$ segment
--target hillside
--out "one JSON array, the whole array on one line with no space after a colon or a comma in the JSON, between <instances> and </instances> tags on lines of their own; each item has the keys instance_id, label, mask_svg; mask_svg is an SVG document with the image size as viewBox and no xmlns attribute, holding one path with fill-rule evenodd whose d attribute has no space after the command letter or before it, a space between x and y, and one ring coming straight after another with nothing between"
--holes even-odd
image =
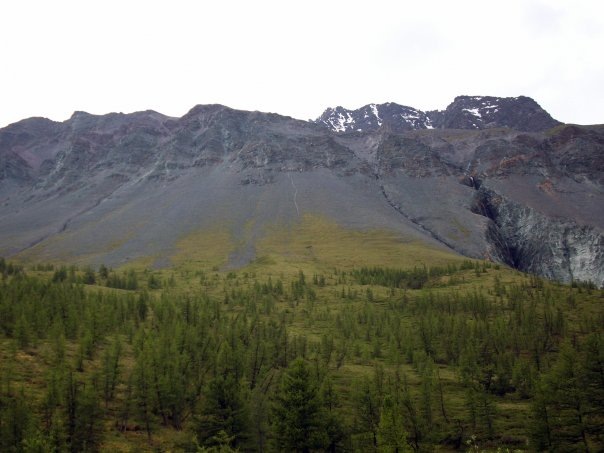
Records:
<instances>
[{"instance_id":1,"label":"hillside","mask_svg":"<svg viewBox=\"0 0 604 453\"><path fill-rule=\"evenodd\" d=\"M475 258L491 260L560 281L582 280L604 285L602 186L604 130L601 126L561 125L530 98L459 97L442 112L424 112L394 104L374 105L355 111L328 110L318 122L305 122L273 114L235 110L219 105L197 106L181 118L170 118L153 111L95 116L79 111L62 124L39 118L23 120L0 130L0 255L26 262L44 261L116 266L141 260L156 268L174 264L181 244L190 237L221 231L232 246L223 268L237 269L258 257L258 242L269 239L273 227L294 228L308 215L360 232L382 230L401 242L420 241L431 247ZM355 124L354 129L333 126L343 124Z\"/></svg>"}]
</instances>

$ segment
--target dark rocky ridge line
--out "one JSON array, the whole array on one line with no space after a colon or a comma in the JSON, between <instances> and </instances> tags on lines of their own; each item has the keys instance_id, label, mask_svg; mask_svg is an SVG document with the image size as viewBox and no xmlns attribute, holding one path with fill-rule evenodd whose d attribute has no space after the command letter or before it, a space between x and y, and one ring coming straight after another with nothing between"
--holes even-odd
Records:
<instances>
[{"instance_id":1,"label":"dark rocky ridge line","mask_svg":"<svg viewBox=\"0 0 604 453\"><path fill-rule=\"evenodd\" d=\"M197 106L179 119L148 111L126 114L92 115L79 111L62 124L39 118L26 119L0 130L0 255L13 255L23 250L52 259L67 253L85 260L89 254L113 264L147 253L166 257L179 236L216 218L231 226L236 237L252 219L258 226L253 238L262 237L262 228L276 221L293 222L307 212L324 212L343 226L392 229L403 234L418 234L471 257L491 259L559 280L584 279L604 284L604 259L602 255L604 212L597 207L604 205L604 126L560 125L529 98L460 97L443 112L425 112L391 103L348 112L341 108L325 111L349 119L359 130L335 131L325 123L306 122L274 114L240 111L219 105ZM292 203L292 174L295 180L296 203Z\"/></svg>"},{"instance_id":2,"label":"dark rocky ridge line","mask_svg":"<svg viewBox=\"0 0 604 453\"><path fill-rule=\"evenodd\" d=\"M443 111L423 111L394 103L370 104L355 110L349 110L342 107L328 108L315 122L335 132L374 132L382 128L395 132L426 129L481 129L503 127L526 132L534 132L547 130L562 123L555 120L532 99L528 97L505 98L486 96L459 96Z\"/></svg>"}]
</instances>

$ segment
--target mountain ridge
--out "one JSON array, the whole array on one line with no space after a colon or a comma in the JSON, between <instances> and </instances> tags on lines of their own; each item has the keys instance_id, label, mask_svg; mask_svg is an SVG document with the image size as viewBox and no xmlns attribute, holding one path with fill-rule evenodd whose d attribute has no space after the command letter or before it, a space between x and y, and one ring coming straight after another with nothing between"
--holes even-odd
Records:
<instances>
[{"instance_id":1,"label":"mountain ridge","mask_svg":"<svg viewBox=\"0 0 604 453\"><path fill-rule=\"evenodd\" d=\"M603 246L604 215L597 208L603 201L604 127L564 125L544 114L531 98L504 98L460 96L427 128L428 114L389 102L388 109L359 109L357 117L373 121L370 130L338 130L322 125L272 113L236 110L222 105L196 105L179 119L150 110L128 114L94 115L77 111L64 123L32 117L0 129L0 255L53 260L65 255L81 261L117 265L142 256L155 256L157 263L167 263L180 237L221 223L241 246L232 255L232 266L253 260L256 242L267 235L275 221L290 226L307 214L325 216L347 229L384 229L471 257L491 259L558 280L591 280L604 285ZM523 120L530 131L514 125ZM496 113L495 100L505 107Z\"/></svg>"},{"instance_id":2,"label":"mountain ridge","mask_svg":"<svg viewBox=\"0 0 604 453\"><path fill-rule=\"evenodd\" d=\"M531 98L524 96L515 97L471 96L456 96L452 103L444 110L423 111L410 107L390 102L382 104L369 104L354 110L349 110L340 106L326 109L322 115L313 121L335 132L364 132L375 131L384 126L395 132L423 129L479 129L505 127L526 132L544 131L562 123L554 119Z\"/></svg>"}]
</instances>

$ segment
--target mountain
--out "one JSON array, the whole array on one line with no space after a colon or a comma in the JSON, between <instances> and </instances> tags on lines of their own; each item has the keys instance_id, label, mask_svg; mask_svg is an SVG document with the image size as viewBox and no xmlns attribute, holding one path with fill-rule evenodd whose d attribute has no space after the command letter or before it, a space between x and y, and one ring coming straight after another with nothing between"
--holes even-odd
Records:
<instances>
[{"instance_id":1,"label":"mountain","mask_svg":"<svg viewBox=\"0 0 604 453\"><path fill-rule=\"evenodd\" d=\"M442 112L425 112L395 104L372 104L357 110L329 109L316 121L306 122L275 114L234 110L220 105L198 105L181 118L172 118L153 111L99 115L77 112L63 123L33 117L0 129L0 255L27 260L58 261L117 265L140 260L155 266L167 266L197 238L205 238L199 254L218 247L217 237L226 237L224 267L239 267L260 257L261 244L306 222L326 222L346 232L378 232L399 243L420 244L427 249L492 260L561 281L590 280L604 286L604 189L604 126L561 125L530 98L459 97ZM308 239L309 251L320 242Z\"/></svg>"},{"instance_id":2,"label":"mountain","mask_svg":"<svg viewBox=\"0 0 604 453\"><path fill-rule=\"evenodd\" d=\"M433 127L431 118L425 113L410 107L400 105L393 103L388 103L384 104L370 104L355 110L348 110L339 106L335 108L328 108L314 123L322 125L335 132L374 132L381 128L387 129L398 132L420 129L432 129Z\"/></svg>"},{"instance_id":3,"label":"mountain","mask_svg":"<svg viewBox=\"0 0 604 453\"><path fill-rule=\"evenodd\" d=\"M444 112L429 112L435 127L449 129L481 129L505 127L524 132L535 132L544 131L561 124L555 120L531 98L523 96L512 98L503 98L484 96L459 96L448 106Z\"/></svg>"},{"instance_id":4,"label":"mountain","mask_svg":"<svg viewBox=\"0 0 604 453\"><path fill-rule=\"evenodd\" d=\"M374 132L382 128L394 132L424 129L481 129L505 127L524 132L535 132L547 130L561 123L555 120L532 99L528 97L503 98L486 96L459 96L443 111L432 111L424 112L413 108L392 103L378 104L370 104L355 110L347 110L342 107L328 108L315 122L335 132Z\"/></svg>"}]
</instances>

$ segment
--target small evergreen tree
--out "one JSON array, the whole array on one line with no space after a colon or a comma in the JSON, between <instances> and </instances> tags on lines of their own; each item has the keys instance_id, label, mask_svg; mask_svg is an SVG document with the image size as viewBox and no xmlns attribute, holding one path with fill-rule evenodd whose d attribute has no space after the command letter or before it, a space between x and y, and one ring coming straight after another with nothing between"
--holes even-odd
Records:
<instances>
[{"instance_id":1,"label":"small evergreen tree","mask_svg":"<svg viewBox=\"0 0 604 453\"><path fill-rule=\"evenodd\" d=\"M318 387L315 382L307 365L302 359L295 359L290 365L282 378L280 388L277 394L273 411L276 440L278 448L284 451L308 452L312 449L320 448L327 443L326 435L321 410L321 404Z\"/></svg>"},{"instance_id":2,"label":"small evergreen tree","mask_svg":"<svg viewBox=\"0 0 604 453\"><path fill-rule=\"evenodd\" d=\"M407 441L407 433L405 430L402 417L402 409L399 404L391 395L387 395L384 399L378 430L378 451L383 452L388 452L401 453L410 451Z\"/></svg>"},{"instance_id":3,"label":"small evergreen tree","mask_svg":"<svg viewBox=\"0 0 604 453\"><path fill-rule=\"evenodd\" d=\"M378 428L381 417L380 411L381 407L381 401L378 393L368 378L364 377L360 384L354 400L356 412L359 424L359 428L361 432L371 433L373 446L377 448L378 442Z\"/></svg>"},{"instance_id":4,"label":"small evergreen tree","mask_svg":"<svg viewBox=\"0 0 604 453\"><path fill-rule=\"evenodd\" d=\"M232 374L222 374L211 380L206 386L204 392L204 397L201 404L200 412L196 419L196 434L199 443L204 446L216 446L221 445L217 440L221 439L223 445L225 436L229 439L228 446L236 448L242 444L247 437L247 431L249 424L248 408L242 394L242 389L240 384Z\"/></svg>"},{"instance_id":5,"label":"small evergreen tree","mask_svg":"<svg viewBox=\"0 0 604 453\"><path fill-rule=\"evenodd\" d=\"M328 442L326 448L329 452L334 452L342 445L345 435L344 429L339 412L340 404L340 400L332 381L329 377L326 377L321 387L321 398L324 410L324 423Z\"/></svg>"}]
</instances>

